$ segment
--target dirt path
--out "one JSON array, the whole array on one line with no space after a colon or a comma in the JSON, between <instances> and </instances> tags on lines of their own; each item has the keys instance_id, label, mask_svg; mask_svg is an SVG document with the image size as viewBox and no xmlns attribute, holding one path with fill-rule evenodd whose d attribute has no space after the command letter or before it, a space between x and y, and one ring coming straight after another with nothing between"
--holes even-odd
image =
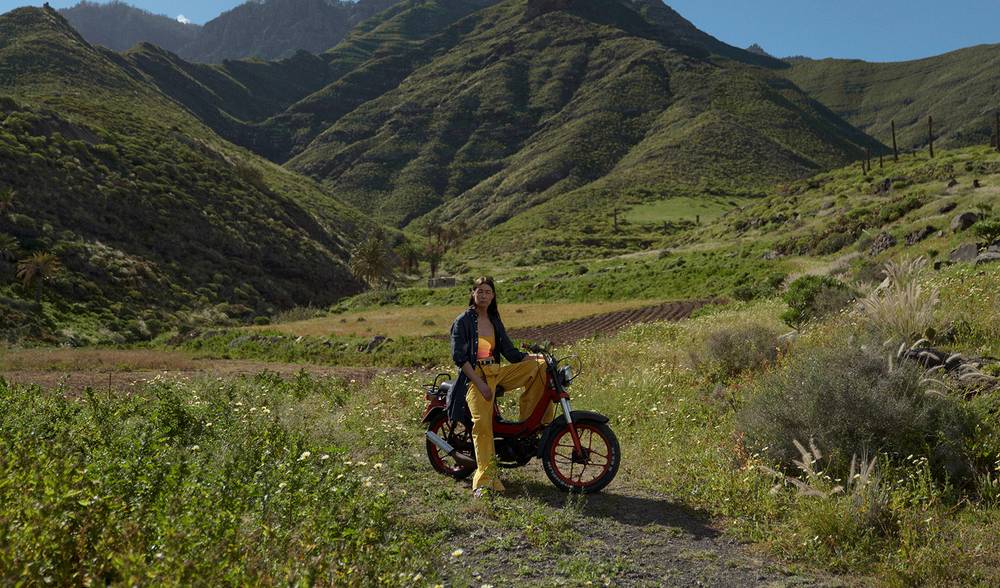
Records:
<instances>
[{"instance_id":1,"label":"dirt path","mask_svg":"<svg viewBox=\"0 0 1000 588\"><path fill-rule=\"evenodd\" d=\"M535 463L508 477L504 507L528 511L527 519L553 518L564 522L562 539L552 532L553 545L538 545L538 537L530 532L484 526L449 540L463 554L450 559L444 572L454 586L551 586L555 585L664 586L845 586L840 579L803 575L725 536L705 517L662 495L634 489L619 481L598 495L571 498L553 488ZM480 506L488 510L498 506Z\"/></svg>"}]
</instances>

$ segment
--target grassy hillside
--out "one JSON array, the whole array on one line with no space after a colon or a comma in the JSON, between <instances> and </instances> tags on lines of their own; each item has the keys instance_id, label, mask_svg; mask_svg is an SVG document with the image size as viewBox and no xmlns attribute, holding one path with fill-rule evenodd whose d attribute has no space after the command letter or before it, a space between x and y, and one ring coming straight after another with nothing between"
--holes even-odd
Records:
<instances>
[{"instance_id":1,"label":"grassy hillside","mask_svg":"<svg viewBox=\"0 0 1000 588\"><path fill-rule=\"evenodd\" d=\"M437 217L472 219L477 226L496 226L535 205L585 186L619 188L626 185L662 183L696 189L763 186L775 180L798 177L848 161L874 143L770 71L729 60L709 59L710 47L693 50L683 34L675 39L660 21L646 19L631 3L596 4L590 0L562 4L511 0L477 11L408 51L369 60L332 85L292 107L287 113L306 113L309 131L301 134L288 166L311 176L362 208L403 226L434 210ZM422 3L424 11L447 2ZM325 124L325 130L301 148Z\"/></svg>"},{"instance_id":2,"label":"grassy hillside","mask_svg":"<svg viewBox=\"0 0 1000 588\"><path fill-rule=\"evenodd\" d=\"M144 337L183 319L182 314L210 309L243 320L284 307L313 303L328 304L361 288L345 267L347 252L356 238L372 225L358 213L320 190L311 182L224 141L138 76L120 56L90 47L54 10L20 9L0 17L0 92L7 95L0 104L0 189L13 196L0 216L0 233L6 240L4 278L0 291L3 335L39 337L68 341ZM15 261L46 252L56 254L63 269L37 288L23 288L14 279ZM40 294L40 307L30 300Z\"/></svg>"},{"instance_id":3,"label":"grassy hillside","mask_svg":"<svg viewBox=\"0 0 1000 588\"><path fill-rule=\"evenodd\" d=\"M925 59L894 63L872 63L856 60L820 60L796 59L785 73L796 85L852 124L891 147L891 121L895 119L899 146L904 149L923 148L928 142L927 116L934 116L936 141L939 146L965 146L990 143L994 113L998 107L996 96L996 73L1000 58L1000 45L980 45Z\"/></svg>"}]
</instances>

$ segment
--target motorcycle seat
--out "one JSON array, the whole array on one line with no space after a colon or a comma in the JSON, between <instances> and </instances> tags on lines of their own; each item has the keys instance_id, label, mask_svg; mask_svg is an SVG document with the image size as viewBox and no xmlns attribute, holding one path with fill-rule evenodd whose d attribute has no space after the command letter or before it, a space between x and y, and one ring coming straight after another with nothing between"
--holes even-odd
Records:
<instances>
[{"instance_id":1,"label":"motorcycle seat","mask_svg":"<svg viewBox=\"0 0 1000 588\"><path fill-rule=\"evenodd\" d=\"M447 395L454 386L457 380L449 380L451 381L446 381L439 384L438 389L438 393L442 395Z\"/></svg>"}]
</instances>

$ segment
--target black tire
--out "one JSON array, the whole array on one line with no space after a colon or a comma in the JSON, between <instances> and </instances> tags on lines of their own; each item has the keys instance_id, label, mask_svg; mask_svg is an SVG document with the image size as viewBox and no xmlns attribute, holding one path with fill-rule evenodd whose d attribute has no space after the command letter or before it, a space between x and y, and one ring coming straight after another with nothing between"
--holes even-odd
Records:
<instances>
[{"instance_id":1,"label":"black tire","mask_svg":"<svg viewBox=\"0 0 1000 588\"><path fill-rule=\"evenodd\" d=\"M550 434L543 449L542 462L546 475L555 486L565 492L589 494L598 492L612 482L616 475L621 461L620 447L616 436L607 424L591 420L582 420L574 424L576 428L586 455L573 457L574 447L568 424L564 424ZM589 468L600 468L592 471L588 474Z\"/></svg>"},{"instance_id":2,"label":"black tire","mask_svg":"<svg viewBox=\"0 0 1000 588\"><path fill-rule=\"evenodd\" d=\"M458 423L454 434L451 428L451 424L446 414L442 414L428 423L427 430L433 432L453 445L460 452L464 453L474 460L475 455L472 443L471 431L466 430L463 424ZM466 478L472 474L476 468L459 465L453 458L445 454L433 443L427 438L426 443L426 450L428 458L433 468L440 473L459 480Z\"/></svg>"}]
</instances>

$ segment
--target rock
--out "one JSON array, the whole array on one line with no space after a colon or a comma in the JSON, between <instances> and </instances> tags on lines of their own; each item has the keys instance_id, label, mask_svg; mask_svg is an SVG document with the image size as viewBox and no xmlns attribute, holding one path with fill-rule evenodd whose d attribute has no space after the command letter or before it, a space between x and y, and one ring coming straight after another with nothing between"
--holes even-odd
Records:
<instances>
[{"instance_id":1,"label":"rock","mask_svg":"<svg viewBox=\"0 0 1000 588\"><path fill-rule=\"evenodd\" d=\"M975 264L978 265L1000 261L1000 253L996 252L987 251L978 255L975 260Z\"/></svg>"},{"instance_id":2,"label":"rock","mask_svg":"<svg viewBox=\"0 0 1000 588\"><path fill-rule=\"evenodd\" d=\"M896 239L891 234L883 232L875 237L870 247L869 252L870 256L875 256L893 247L896 243Z\"/></svg>"},{"instance_id":3,"label":"rock","mask_svg":"<svg viewBox=\"0 0 1000 588\"><path fill-rule=\"evenodd\" d=\"M776 260L782 257L781 254L773 250L768 250L763 253L762 258L765 260Z\"/></svg>"},{"instance_id":4,"label":"rock","mask_svg":"<svg viewBox=\"0 0 1000 588\"><path fill-rule=\"evenodd\" d=\"M358 352L371 353L387 342L392 340L380 335L376 335L366 344L358 345Z\"/></svg>"},{"instance_id":5,"label":"rock","mask_svg":"<svg viewBox=\"0 0 1000 588\"><path fill-rule=\"evenodd\" d=\"M931 236L937 230L932 226L929 225L924 228L913 232L909 234L904 238L907 245L911 246Z\"/></svg>"},{"instance_id":6,"label":"rock","mask_svg":"<svg viewBox=\"0 0 1000 588\"><path fill-rule=\"evenodd\" d=\"M957 186L959 182L953 177L951 177L947 185L948 188L951 188Z\"/></svg>"},{"instance_id":7,"label":"rock","mask_svg":"<svg viewBox=\"0 0 1000 588\"><path fill-rule=\"evenodd\" d=\"M876 183L874 187L873 194L877 196L882 195L886 195L891 191L892 185L892 180L887 177L884 181Z\"/></svg>"},{"instance_id":8,"label":"rock","mask_svg":"<svg viewBox=\"0 0 1000 588\"><path fill-rule=\"evenodd\" d=\"M979 215L972 212L964 212L954 217L951 222L950 227L953 232L959 232L967 229L977 222L979 219Z\"/></svg>"},{"instance_id":9,"label":"rock","mask_svg":"<svg viewBox=\"0 0 1000 588\"><path fill-rule=\"evenodd\" d=\"M966 243L953 250L949 255L949 260L953 262L974 262L979 254L978 249L978 245L975 243Z\"/></svg>"},{"instance_id":10,"label":"rock","mask_svg":"<svg viewBox=\"0 0 1000 588\"><path fill-rule=\"evenodd\" d=\"M943 214L949 212L953 210L957 207L957 203L953 202L947 202L942 204L938 211Z\"/></svg>"},{"instance_id":11,"label":"rock","mask_svg":"<svg viewBox=\"0 0 1000 588\"><path fill-rule=\"evenodd\" d=\"M980 180L976 179L974 179L972 185L973 188L980 188L981 186Z\"/></svg>"}]
</instances>

